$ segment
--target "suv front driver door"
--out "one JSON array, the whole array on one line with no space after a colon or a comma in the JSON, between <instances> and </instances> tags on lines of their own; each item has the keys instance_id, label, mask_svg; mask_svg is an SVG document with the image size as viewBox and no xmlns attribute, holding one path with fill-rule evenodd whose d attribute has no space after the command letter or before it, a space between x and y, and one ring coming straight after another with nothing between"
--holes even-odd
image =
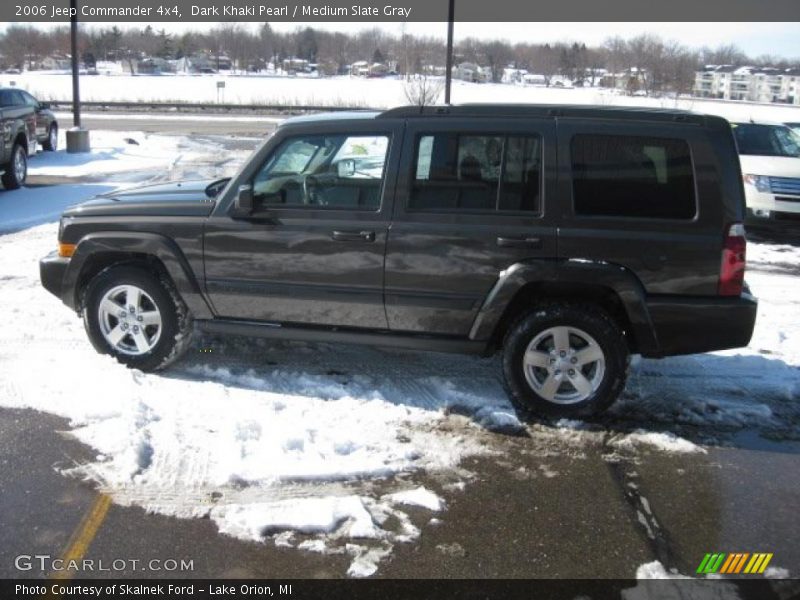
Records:
<instances>
[{"instance_id":1,"label":"suv front driver door","mask_svg":"<svg viewBox=\"0 0 800 600\"><path fill-rule=\"evenodd\" d=\"M262 148L234 184L253 186L253 212L247 216L235 215L232 198L221 201L206 225L204 246L206 289L219 317L274 322L386 329L387 323L383 300L383 265L394 183L393 169L387 167L398 159L401 127L373 121L342 124L337 122L296 126Z\"/></svg>"}]
</instances>

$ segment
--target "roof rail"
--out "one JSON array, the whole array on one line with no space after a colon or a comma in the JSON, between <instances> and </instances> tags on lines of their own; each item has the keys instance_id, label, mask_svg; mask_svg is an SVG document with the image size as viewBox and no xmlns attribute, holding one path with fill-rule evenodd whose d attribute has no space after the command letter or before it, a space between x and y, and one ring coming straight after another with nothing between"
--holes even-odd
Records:
<instances>
[{"instance_id":1,"label":"roof rail","mask_svg":"<svg viewBox=\"0 0 800 600\"><path fill-rule=\"evenodd\" d=\"M606 118L660 121L676 121L707 125L710 119L705 115L679 109L590 105L513 104L480 104L476 103L444 106L405 106L389 109L378 114L376 118L396 118L450 116L499 117L516 118L543 118L547 117Z\"/></svg>"}]
</instances>

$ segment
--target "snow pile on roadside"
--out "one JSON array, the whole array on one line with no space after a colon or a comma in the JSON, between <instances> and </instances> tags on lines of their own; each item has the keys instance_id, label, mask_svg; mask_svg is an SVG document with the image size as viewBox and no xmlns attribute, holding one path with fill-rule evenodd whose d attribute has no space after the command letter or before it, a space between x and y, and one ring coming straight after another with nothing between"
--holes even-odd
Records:
<instances>
[{"instance_id":1,"label":"snow pile on roadside","mask_svg":"<svg viewBox=\"0 0 800 600\"><path fill-rule=\"evenodd\" d=\"M441 511L444 507L444 503L442 499L434 493L423 486L414 489L390 494L388 498L396 503L422 507L432 511Z\"/></svg>"},{"instance_id":2,"label":"snow pile on roadside","mask_svg":"<svg viewBox=\"0 0 800 600\"><path fill-rule=\"evenodd\" d=\"M800 248L788 244L756 243L750 241L747 246L748 279L753 268L761 268L765 266L779 266L791 268L797 268L800 264Z\"/></svg>"},{"instance_id":3,"label":"snow pile on roadside","mask_svg":"<svg viewBox=\"0 0 800 600\"><path fill-rule=\"evenodd\" d=\"M670 432L650 432L642 429L638 429L631 433L617 437L610 442L611 446L619 449L630 450L636 450L638 446L643 445L649 446L668 453L706 453L705 449L693 443Z\"/></svg>"},{"instance_id":4,"label":"snow pile on roadside","mask_svg":"<svg viewBox=\"0 0 800 600\"><path fill-rule=\"evenodd\" d=\"M22 190L5 191L0 194L0 234L25 228L40 224L57 220L65 209L70 206L84 201L93 196L113 190L117 186L96 184L68 184L30 188ZM53 238L53 249L55 249L55 238Z\"/></svg>"},{"instance_id":5,"label":"snow pile on roadside","mask_svg":"<svg viewBox=\"0 0 800 600\"><path fill-rule=\"evenodd\" d=\"M66 153L66 131L59 131L59 150L55 152L41 152L31 159L29 166L29 176L59 176L64 177L101 176L159 169L174 170L182 164L202 161L211 162L219 159L222 147L208 140L198 141L188 136L152 134L134 131L115 131L93 130L91 134L91 153ZM238 160L245 158L244 153Z\"/></svg>"},{"instance_id":6,"label":"snow pile on roadside","mask_svg":"<svg viewBox=\"0 0 800 600\"><path fill-rule=\"evenodd\" d=\"M683 575L674 569L667 570L661 562L657 560L639 566L636 571L636 579L640 580L634 588L622 590L621 597L625 600L649 600L657 598L661 600L736 600L740 598L737 587L734 583L705 579L698 579Z\"/></svg>"}]
</instances>

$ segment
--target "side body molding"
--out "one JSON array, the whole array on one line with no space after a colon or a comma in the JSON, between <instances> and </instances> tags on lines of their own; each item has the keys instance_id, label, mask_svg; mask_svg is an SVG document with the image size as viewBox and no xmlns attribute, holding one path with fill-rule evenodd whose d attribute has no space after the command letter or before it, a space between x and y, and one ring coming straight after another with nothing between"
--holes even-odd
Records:
<instances>
[{"instance_id":1,"label":"side body molding","mask_svg":"<svg viewBox=\"0 0 800 600\"><path fill-rule=\"evenodd\" d=\"M547 259L526 261L514 264L500 273L498 279L486 298L474 321L469 336L471 340L482 341L490 339L505 311L520 289L529 284L563 284L579 287L588 286L605 288L616 294L624 308L639 352L646 356L660 356L660 350L647 306L645 290L638 278L625 267L600 261Z\"/></svg>"},{"instance_id":2,"label":"side body molding","mask_svg":"<svg viewBox=\"0 0 800 600\"><path fill-rule=\"evenodd\" d=\"M78 280L87 260L98 253L131 253L148 255L156 258L163 264L175 285L177 290L192 313L195 319L209 319L214 317L209 305L203 295L199 284L189 264L179 246L172 240L165 236L153 233L137 232L114 232L94 232L81 238L71 259L64 277L64 296L62 300L73 309L77 309L80 303L78 285Z\"/></svg>"}]
</instances>

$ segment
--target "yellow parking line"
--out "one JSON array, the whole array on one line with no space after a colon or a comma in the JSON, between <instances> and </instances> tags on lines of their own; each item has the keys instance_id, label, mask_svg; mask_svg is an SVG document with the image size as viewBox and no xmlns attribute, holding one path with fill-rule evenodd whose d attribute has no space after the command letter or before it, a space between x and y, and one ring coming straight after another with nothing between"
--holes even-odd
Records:
<instances>
[{"instance_id":1,"label":"yellow parking line","mask_svg":"<svg viewBox=\"0 0 800 600\"><path fill-rule=\"evenodd\" d=\"M50 574L50 579L70 579L75 575L75 571L66 568L70 561L80 561L85 555L90 545L104 521L112 502L110 496L100 493L91 506L72 535L62 556L64 569Z\"/></svg>"}]
</instances>

